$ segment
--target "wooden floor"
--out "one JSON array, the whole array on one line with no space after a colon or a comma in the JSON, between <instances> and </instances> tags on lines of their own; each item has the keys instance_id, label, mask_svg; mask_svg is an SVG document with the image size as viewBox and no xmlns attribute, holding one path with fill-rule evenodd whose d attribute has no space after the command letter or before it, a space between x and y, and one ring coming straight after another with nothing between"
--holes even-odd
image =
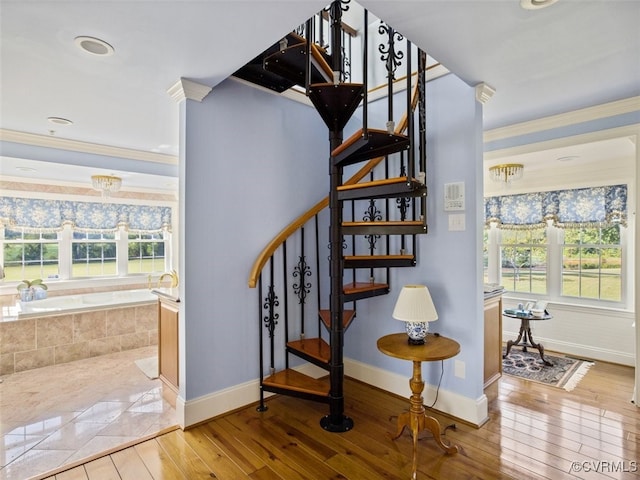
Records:
<instances>
[{"instance_id":1,"label":"wooden floor","mask_svg":"<svg viewBox=\"0 0 640 480\"><path fill-rule=\"evenodd\" d=\"M408 401L348 379L345 386L346 412L354 419L355 429L345 433L328 433L321 429L318 422L328 407L307 401L280 396L270 399L268 412L259 413L252 407L227 415L186 431L176 430L49 477L48 480L163 479L252 479L257 480L292 479L410 479L412 440L407 432L395 441L390 438L396 427L397 414L407 409ZM572 393L506 376L489 388L490 421L480 429L459 423L445 434L447 439L459 445L460 453L449 456L439 450L428 432L420 435L418 479L610 479L638 479L640 458L640 410L630 403L633 387L633 369L597 362ZM453 422L442 415L435 415L444 426Z\"/></svg>"}]
</instances>

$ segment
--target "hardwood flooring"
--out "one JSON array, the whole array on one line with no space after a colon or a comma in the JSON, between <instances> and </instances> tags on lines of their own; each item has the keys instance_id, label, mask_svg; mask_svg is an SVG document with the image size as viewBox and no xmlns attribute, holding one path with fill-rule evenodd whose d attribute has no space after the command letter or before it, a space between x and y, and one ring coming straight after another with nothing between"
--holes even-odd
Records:
<instances>
[{"instance_id":1,"label":"hardwood flooring","mask_svg":"<svg viewBox=\"0 0 640 480\"><path fill-rule=\"evenodd\" d=\"M162 479L250 479L254 480L333 479L365 480L410 478L412 446L410 435L406 432L396 440L390 439L396 428L397 415L407 409L409 401L349 379L345 384L346 412L354 419L355 429L345 433L327 433L319 425L319 418L326 413L326 406L283 396L271 398L267 412L257 413L254 406L228 414L186 431L176 430L48 477L47 480ZM429 433L421 433L418 445L419 466L417 479L463 479L640 479L640 410L630 402L633 389L633 368L597 362L572 393L505 375L486 391L490 401L490 421L479 429L459 422L445 432L446 439L461 447L457 455L446 455L436 445ZM442 415L435 414L444 427L454 421Z\"/></svg>"}]
</instances>

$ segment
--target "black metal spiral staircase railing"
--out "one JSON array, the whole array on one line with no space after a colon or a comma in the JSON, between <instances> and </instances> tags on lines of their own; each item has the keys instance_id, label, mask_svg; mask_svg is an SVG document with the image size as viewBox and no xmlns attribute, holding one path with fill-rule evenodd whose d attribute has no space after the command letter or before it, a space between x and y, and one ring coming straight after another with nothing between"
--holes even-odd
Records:
<instances>
[{"instance_id":1,"label":"black metal spiral staircase railing","mask_svg":"<svg viewBox=\"0 0 640 480\"><path fill-rule=\"evenodd\" d=\"M345 58L342 12L349 9L349 0L333 1L329 7L238 71L236 76L279 92L295 86L302 87L329 129L330 195L287 227L267 245L254 264L249 281L249 287L258 287L260 338L260 410L266 410L264 392L292 395L329 404L330 411L320 422L325 430L341 432L351 429L354 423L344 412L343 380L344 376L343 354L344 334L356 316L358 301L390 292L389 268L416 266L416 235L427 233L426 214L425 85L426 55L414 49L408 40L405 53L399 47L403 39L400 34L381 22L377 33L386 41L378 47L379 58L385 66L387 79L386 118L376 120L385 125L382 129L369 129L368 74L369 66L368 29L363 30L362 83L344 82L353 72L345 72L345 66L354 67L352 57ZM397 67L406 60L406 112L398 122L394 118L394 89ZM293 368L291 355L328 371L328 376L314 378ZM363 126L345 140L342 131L358 108L362 110ZM329 43L316 39L313 28L329 22ZM345 168L366 162L348 181L343 179ZM411 64L414 54L418 59L417 74L413 74ZM364 11L364 25L368 25L368 13ZM323 249L327 244L329 262ZM418 132L413 128L417 117Z\"/></svg>"}]
</instances>

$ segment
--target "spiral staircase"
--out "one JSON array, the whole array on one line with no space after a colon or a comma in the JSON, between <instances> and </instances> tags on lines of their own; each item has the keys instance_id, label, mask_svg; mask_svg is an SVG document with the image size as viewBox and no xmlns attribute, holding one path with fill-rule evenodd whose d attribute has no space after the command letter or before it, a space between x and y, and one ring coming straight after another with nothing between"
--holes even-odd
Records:
<instances>
[{"instance_id":1,"label":"spiral staircase","mask_svg":"<svg viewBox=\"0 0 640 480\"><path fill-rule=\"evenodd\" d=\"M344 412L343 380L344 376L343 350L345 333L356 317L358 301L390 293L389 269L416 266L416 236L427 233L426 213L425 86L426 55L406 41L406 51L399 50L403 37L381 21L376 31L383 40L374 56L368 53L369 28L363 28L360 83L345 81L355 73L346 68L358 54L345 58L345 26L341 15L350 7L349 0L334 2L296 31L290 33L235 73L236 77L276 92L303 91L326 125L329 133L329 195L308 212L296 219L267 245L255 262L249 278L249 287L258 288L260 339L260 410L265 410L264 393L269 392L294 396L328 404L330 412L319 421L327 431L343 432L353 428L353 421ZM386 102L385 115L370 115L368 75L371 59L379 55L386 73L387 95L380 102ZM315 379L291 367L290 354L325 370L329 374ZM328 210L328 266L322 247L321 211ZM362 116L362 126L344 140L344 130L356 112ZM406 98L406 109L398 122L394 118L394 102ZM406 60L406 78L396 81L396 67ZM311 335L306 317L311 309L316 312ZM384 128L368 128L369 116ZM393 91L402 82L406 83L405 92L397 94ZM345 179L345 170L360 167L350 178ZM304 233L310 229L316 233L310 242ZM363 11L363 25L369 25L368 12ZM363 218L358 218L357 209L365 206ZM411 65L413 57L418 59L415 73ZM290 262L296 255L299 259L291 269ZM320 289L328 284L328 296ZM293 243L296 253L287 252ZM289 299L290 295L297 298L297 304ZM324 40L323 26L329 39ZM329 282L322 279L328 272Z\"/></svg>"}]
</instances>

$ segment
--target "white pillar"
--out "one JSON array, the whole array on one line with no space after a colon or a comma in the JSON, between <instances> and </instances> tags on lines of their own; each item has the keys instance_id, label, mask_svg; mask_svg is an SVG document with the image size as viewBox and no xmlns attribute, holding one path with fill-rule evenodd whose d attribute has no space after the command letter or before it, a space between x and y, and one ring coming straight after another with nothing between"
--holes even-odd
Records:
<instances>
[{"instance_id":1,"label":"white pillar","mask_svg":"<svg viewBox=\"0 0 640 480\"><path fill-rule=\"evenodd\" d=\"M186 395L189 376L187 371L189 367L186 355L186 349L188 337L185 326L188 320L187 297L186 293L190 284L196 285L199 272L186 269L188 244L187 237L187 210L195 211L203 206L197 204L192 198L187 196L187 177L186 172L187 158L189 106L195 102L200 103L213 88L182 78L167 91L171 97L178 102L179 110L179 165L178 222L174 222L173 244L178 246L174 252L178 254L178 274L180 281L178 286L180 302L178 342L179 358L179 391L176 401L176 412L179 425L183 428L187 426ZM193 308L198 300L194 300Z\"/></svg>"}]
</instances>

